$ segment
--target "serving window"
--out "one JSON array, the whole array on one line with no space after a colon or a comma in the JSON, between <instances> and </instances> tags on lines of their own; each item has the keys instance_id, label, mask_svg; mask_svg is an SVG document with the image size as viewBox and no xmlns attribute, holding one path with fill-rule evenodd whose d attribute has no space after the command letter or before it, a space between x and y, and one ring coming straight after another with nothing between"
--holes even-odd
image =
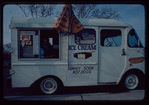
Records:
<instances>
[{"instance_id":1,"label":"serving window","mask_svg":"<svg viewBox=\"0 0 149 105\"><path fill-rule=\"evenodd\" d=\"M50 59L55 58L59 58L59 35L57 31L51 29L47 30L42 30L38 29L36 30L24 29L19 31L19 58L38 58L43 59L47 58Z\"/></svg>"},{"instance_id":2,"label":"serving window","mask_svg":"<svg viewBox=\"0 0 149 105\"><path fill-rule=\"evenodd\" d=\"M57 31L53 30L40 30L40 58L44 59L45 58L59 58L59 35Z\"/></svg>"},{"instance_id":3,"label":"serving window","mask_svg":"<svg viewBox=\"0 0 149 105\"><path fill-rule=\"evenodd\" d=\"M91 44L95 44L96 38L96 33L94 29L83 29L83 30L76 34L75 37L75 43L79 45L86 45Z\"/></svg>"}]
</instances>

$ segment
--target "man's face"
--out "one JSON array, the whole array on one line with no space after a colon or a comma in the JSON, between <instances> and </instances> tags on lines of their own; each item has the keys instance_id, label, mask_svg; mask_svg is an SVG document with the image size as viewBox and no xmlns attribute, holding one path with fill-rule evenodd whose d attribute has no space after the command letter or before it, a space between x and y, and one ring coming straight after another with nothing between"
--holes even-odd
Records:
<instances>
[{"instance_id":1,"label":"man's face","mask_svg":"<svg viewBox=\"0 0 149 105\"><path fill-rule=\"evenodd\" d=\"M45 45L48 43L47 39L44 39L43 42L44 46Z\"/></svg>"}]
</instances>

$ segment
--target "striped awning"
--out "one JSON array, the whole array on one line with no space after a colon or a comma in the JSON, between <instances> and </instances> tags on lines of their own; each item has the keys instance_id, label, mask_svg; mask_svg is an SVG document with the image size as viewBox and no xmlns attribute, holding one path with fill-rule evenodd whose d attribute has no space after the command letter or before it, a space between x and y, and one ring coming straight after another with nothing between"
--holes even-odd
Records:
<instances>
[{"instance_id":1,"label":"striped awning","mask_svg":"<svg viewBox=\"0 0 149 105\"><path fill-rule=\"evenodd\" d=\"M84 29L82 28L84 28L80 22L76 17L74 14L74 12L73 12L71 4L65 4L63 8L63 9L58 17L58 19L57 19L53 28L55 29L60 33L69 33L67 32L72 33L77 33L82 30Z\"/></svg>"}]
</instances>

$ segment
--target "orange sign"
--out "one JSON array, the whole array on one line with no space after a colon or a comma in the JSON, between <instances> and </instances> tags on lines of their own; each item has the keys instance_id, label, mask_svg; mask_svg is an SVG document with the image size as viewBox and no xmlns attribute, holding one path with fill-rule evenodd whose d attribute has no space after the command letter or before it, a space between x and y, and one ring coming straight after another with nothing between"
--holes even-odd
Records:
<instances>
[{"instance_id":1,"label":"orange sign","mask_svg":"<svg viewBox=\"0 0 149 105\"><path fill-rule=\"evenodd\" d=\"M140 57L136 58L131 58L128 60L132 63L139 63L143 62L145 58L143 57Z\"/></svg>"},{"instance_id":2,"label":"orange sign","mask_svg":"<svg viewBox=\"0 0 149 105\"><path fill-rule=\"evenodd\" d=\"M29 40L30 38L29 37L31 36L27 35L22 35L21 39L24 40Z\"/></svg>"}]
</instances>

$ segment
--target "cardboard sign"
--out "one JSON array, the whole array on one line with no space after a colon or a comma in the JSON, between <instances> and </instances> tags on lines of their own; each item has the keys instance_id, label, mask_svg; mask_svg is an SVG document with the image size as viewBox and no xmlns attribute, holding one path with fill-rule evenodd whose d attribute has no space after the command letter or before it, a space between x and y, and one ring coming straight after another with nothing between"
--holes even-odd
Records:
<instances>
[{"instance_id":1,"label":"cardboard sign","mask_svg":"<svg viewBox=\"0 0 149 105\"><path fill-rule=\"evenodd\" d=\"M32 41L26 41L26 45L32 45Z\"/></svg>"},{"instance_id":2,"label":"cardboard sign","mask_svg":"<svg viewBox=\"0 0 149 105\"><path fill-rule=\"evenodd\" d=\"M20 40L30 40L30 36L28 35L20 35Z\"/></svg>"}]
</instances>

